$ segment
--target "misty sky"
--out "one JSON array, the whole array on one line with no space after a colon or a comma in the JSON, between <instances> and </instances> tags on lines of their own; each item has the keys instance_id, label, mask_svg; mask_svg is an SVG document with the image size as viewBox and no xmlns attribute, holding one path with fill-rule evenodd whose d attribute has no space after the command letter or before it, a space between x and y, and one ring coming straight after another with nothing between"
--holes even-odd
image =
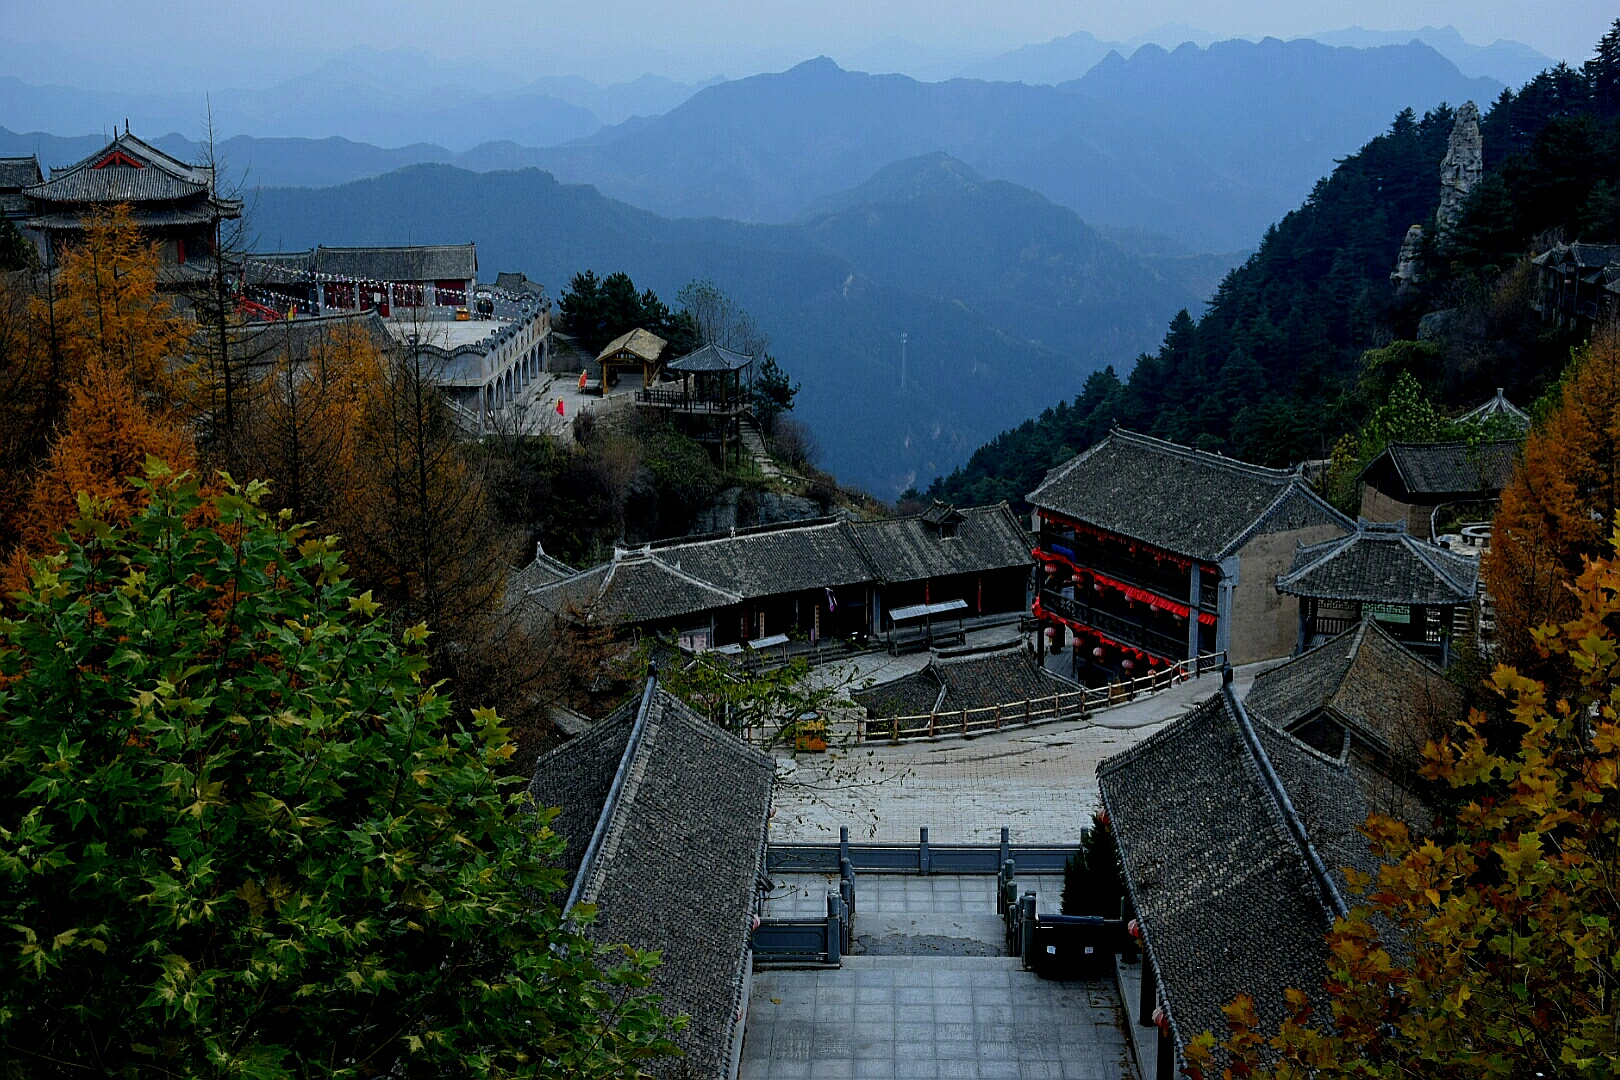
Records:
<instances>
[{"instance_id":1,"label":"misty sky","mask_svg":"<svg viewBox=\"0 0 1620 1080\"><path fill-rule=\"evenodd\" d=\"M1516 38L1557 59L1582 61L1617 13L1613 0L1104 0L967 2L958 0L487 0L456 4L418 0L0 0L0 57L4 71L28 80L139 92L269 85L355 46L426 53L446 65L472 65L513 78L575 73L604 84L650 72L687 80L776 70L821 53L844 61L895 35L947 60L976 58L1085 29L1104 39L1126 40L1168 23L1181 23L1219 37L1298 36L1356 25L1381 31L1453 24L1474 44Z\"/></svg>"}]
</instances>

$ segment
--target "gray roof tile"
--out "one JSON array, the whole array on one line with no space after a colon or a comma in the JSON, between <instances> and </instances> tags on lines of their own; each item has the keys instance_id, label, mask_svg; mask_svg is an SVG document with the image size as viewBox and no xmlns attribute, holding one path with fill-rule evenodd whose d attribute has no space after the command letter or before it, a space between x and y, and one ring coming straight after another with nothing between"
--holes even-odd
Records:
<instances>
[{"instance_id":1,"label":"gray roof tile","mask_svg":"<svg viewBox=\"0 0 1620 1080\"><path fill-rule=\"evenodd\" d=\"M666 370L675 372L700 373L739 371L753 362L753 356L739 353L710 343L665 364Z\"/></svg>"},{"instance_id":2,"label":"gray roof tile","mask_svg":"<svg viewBox=\"0 0 1620 1080\"><path fill-rule=\"evenodd\" d=\"M1463 693L1433 664L1402 647L1378 624L1370 619L1315 648L1258 676L1244 701L1250 715L1280 730L1289 730L1326 710L1336 721L1350 729L1353 742L1370 742L1374 748L1412 771L1421 765L1423 744L1442 733L1463 714Z\"/></svg>"},{"instance_id":3,"label":"gray roof tile","mask_svg":"<svg viewBox=\"0 0 1620 1080\"><path fill-rule=\"evenodd\" d=\"M1478 561L1417 539L1404 531L1404 522L1380 523L1362 521L1352 534L1296 550L1291 569L1276 582L1279 593L1342 602L1414 605L1453 605L1471 602L1476 592Z\"/></svg>"},{"instance_id":4,"label":"gray roof tile","mask_svg":"<svg viewBox=\"0 0 1620 1080\"><path fill-rule=\"evenodd\" d=\"M933 510L910 517L850 524L881 581L909 581L1032 565L1032 539L1005 503L956 511L942 517ZM954 533L946 536L940 528L954 522Z\"/></svg>"},{"instance_id":5,"label":"gray roof tile","mask_svg":"<svg viewBox=\"0 0 1620 1080\"><path fill-rule=\"evenodd\" d=\"M43 179L37 158L33 156L24 157L0 157L0 191L19 191L23 188L39 183Z\"/></svg>"},{"instance_id":6,"label":"gray roof tile","mask_svg":"<svg viewBox=\"0 0 1620 1080\"><path fill-rule=\"evenodd\" d=\"M598 913L588 932L597 941L660 951L663 960L652 976L652 990L663 996L665 1009L691 1018L675 1039L686 1056L654 1074L686 1070L701 1078L723 1078L729 1066L730 1040L748 964L749 922L761 873L774 778L772 760L700 717L665 691L658 690L645 713L608 719L538 761L531 789L541 805L576 804L552 825L570 840L570 849L583 848L603 820L602 840L589 865L581 869L578 855L567 865L572 874L584 873L579 901L597 905ZM603 804L621 766L625 778L612 806ZM631 740L631 725L640 725L640 739Z\"/></svg>"},{"instance_id":7,"label":"gray roof tile","mask_svg":"<svg viewBox=\"0 0 1620 1080\"><path fill-rule=\"evenodd\" d=\"M527 595L547 609L559 613L579 615L598 625L613 626L627 623L656 622L740 603L740 596L683 571L671 561L641 550L616 553L614 560L564 578L529 588Z\"/></svg>"},{"instance_id":8,"label":"gray roof tile","mask_svg":"<svg viewBox=\"0 0 1620 1080\"><path fill-rule=\"evenodd\" d=\"M1510 481L1517 462L1519 444L1512 440L1501 440L1471 448L1463 442L1423 444L1391 444L1362 471L1362 478L1392 496L1413 495L1426 497L1423 502L1442 496L1457 498L1471 496L1482 498L1495 496Z\"/></svg>"},{"instance_id":9,"label":"gray roof tile","mask_svg":"<svg viewBox=\"0 0 1620 1080\"><path fill-rule=\"evenodd\" d=\"M869 718L912 716L982 708L1073 692L1077 685L1042 668L1022 643L959 655L935 656L923 670L852 694L852 699L867 710Z\"/></svg>"},{"instance_id":10,"label":"gray roof tile","mask_svg":"<svg viewBox=\"0 0 1620 1080\"><path fill-rule=\"evenodd\" d=\"M371 247L317 247L314 253L314 271L344 278L378 281L400 281L471 280L477 277L477 260L475 243L454 245L427 245Z\"/></svg>"},{"instance_id":11,"label":"gray roof tile","mask_svg":"<svg viewBox=\"0 0 1620 1080\"><path fill-rule=\"evenodd\" d=\"M1026 497L1037 507L1192 558L1213 561L1236 549L1279 508L1289 504L1294 513L1349 527L1349 522L1317 497L1296 472L1260 467L1123 430L1115 430L1109 437L1049 472L1040 486Z\"/></svg>"}]
</instances>

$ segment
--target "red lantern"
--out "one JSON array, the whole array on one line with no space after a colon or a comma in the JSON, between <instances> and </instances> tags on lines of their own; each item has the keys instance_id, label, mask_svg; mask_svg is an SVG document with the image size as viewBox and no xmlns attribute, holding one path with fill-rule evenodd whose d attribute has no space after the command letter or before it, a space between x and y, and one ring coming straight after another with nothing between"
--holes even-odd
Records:
<instances>
[{"instance_id":1,"label":"red lantern","mask_svg":"<svg viewBox=\"0 0 1620 1080\"><path fill-rule=\"evenodd\" d=\"M1102 586L1100 582L1093 582L1093 590L1099 593L1102 591Z\"/></svg>"},{"instance_id":2,"label":"red lantern","mask_svg":"<svg viewBox=\"0 0 1620 1080\"><path fill-rule=\"evenodd\" d=\"M1133 670L1134 666L1133 660L1126 659L1122 661L1121 667L1127 672Z\"/></svg>"},{"instance_id":3,"label":"red lantern","mask_svg":"<svg viewBox=\"0 0 1620 1080\"><path fill-rule=\"evenodd\" d=\"M1101 646L1097 646L1092 651L1092 655L1099 660L1103 657L1104 651Z\"/></svg>"},{"instance_id":4,"label":"red lantern","mask_svg":"<svg viewBox=\"0 0 1620 1080\"><path fill-rule=\"evenodd\" d=\"M1142 933L1138 919L1133 918L1128 923L1127 930L1130 936L1137 941L1142 941Z\"/></svg>"}]
</instances>

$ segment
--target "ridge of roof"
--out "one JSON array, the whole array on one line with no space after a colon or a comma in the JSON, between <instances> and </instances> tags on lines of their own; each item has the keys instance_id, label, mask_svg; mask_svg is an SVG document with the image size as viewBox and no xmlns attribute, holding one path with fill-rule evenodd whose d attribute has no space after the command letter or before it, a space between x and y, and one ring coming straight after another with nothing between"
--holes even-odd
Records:
<instances>
[{"instance_id":1,"label":"ridge of roof","mask_svg":"<svg viewBox=\"0 0 1620 1080\"><path fill-rule=\"evenodd\" d=\"M1406 532L1402 522L1375 522L1358 518L1355 529L1347 535L1311 545L1301 545L1296 548L1294 559L1296 566L1277 578L1276 590L1286 592L1308 575L1320 571L1331 563L1351 553L1362 543L1392 543L1401 547L1455 593L1472 595L1476 586L1476 580L1465 581L1454 575L1459 571L1471 567L1477 576L1477 565L1463 556L1453 555ZM1443 555L1449 555L1453 561L1449 566Z\"/></svg>"},{"instance_id":2,"label":"ridge of roof","mask_svg":"<svg viewBox=\"0 0 1620 1080\"><path fill-rule=\"evenodd\" d=\"M840 525L844 523L844 518L829 515L820 517L734 528L730 530L676 537L651 542L640 549L654 552L707 543L806 529Z\"/></svg>"},{"instance_id":3,"label":"ridge of roof","mask_svg":"<svg viewBox=\"0 0 1620 1080\"><path fill-rule=\"evenodd\" d=\"M1325 908L1332 908L1331 914L1341 918L1349 915L1349 907L1311 840L1309 834L1243 706L1228 681L1222 688L1222 695L1243 736L1251 758L1285 823L1315 882Z\"/></svg>"},{"instance_id":4,"label":"ridge of roof","mask_svg":"<svg viewBox=\"0 0 1620 1080\"><path fill-rule=\"evenodd\" d=\"M1219 553L1219 557L1224 557L1241 549L1294 495L1302 495L1348 530L1354 531L1356 523L1324 499L1306 482L1298 469L1292 471L1289 483L1283 487L1271 504L1263 511Z\"/></svg>"},{"instance_id":5,"label":"ridge of roof","mask_svg":"<svg viewBox=\"0 0 1620 1080\"><path fill-rule=\"evenodd\" d=\"M1114 428L1111 435L1175 456L1258 477L1286 481L1299 475L1297 469L1281 469L1257 465L1216 453L1201 450L1156 437L1121 428Z\"/></svg>"},{"instance_id":6,"label":"ridge of roof","mask_svg":"<svg viewBox=\"0 0 1620 1080\"><path fill-rule=\"evenodd\" d=\"M621 794L628 779L631 766L640 748L656 691L656 667L649 672L631 731L594 830L576 872L563 908L565 919L584 894L586 884L594 875L596 858L617 811Z\"/></svg>"}]
</instances>

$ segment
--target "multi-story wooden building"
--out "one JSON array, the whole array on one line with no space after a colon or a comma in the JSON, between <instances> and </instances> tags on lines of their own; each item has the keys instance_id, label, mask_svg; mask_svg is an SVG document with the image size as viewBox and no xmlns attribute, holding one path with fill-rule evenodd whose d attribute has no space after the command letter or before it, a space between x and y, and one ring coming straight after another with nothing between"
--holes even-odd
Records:
<instances>
[{"instance_id":1,"label":"multi-story wooden building","mask_svg":"<svg viewBox=\"0 0 1620 1080\"><path fill-rule=\"evenodd\" d=\"M1597 244L1578 242L1558 244L1532 259L1537 278L1535 305L1544 318L1562 327L1578 330L1589 330L1595 324L1620 312L1620 244Z\"/></svg>"},{"instance_id":2,"label":"multi-story wooden building","mask_svg":"<svg viewBox=\"0 0 1620 1080\"><path fill-rule=\"evenodd\" d=\"M136 222L157 245L167 270L165 281L185 280L201 260L209 260L218 249L221 222L241 217L242 201L219 197L212 169L179 161L126 131L102 149L71 166L52 169L49 178L20 189L29 206L21 226L43 237L47 259L54 261L65 247L82 239L85 215L97 209L119 204L128 205Z\"/></svg>"},{"instance_id":3,"label":"multi-story wooden building","mask_svg":"<svg viewBox=\"0 0 1620 1080\"><path fill-rule=\"evenodd\" d=\"M1265 468L1118 429L1105 440L1051 471L1028 499L1035 509L1041 584L1033 613L1051 629L1055 648L1074 635L1077 674L1094 683L1212 652L1225 652L1233 664L1291 655L1297 640L1297 614L1275 591L1276 578L1290 568L1296 546L1344 536L1355 524L1324 502L1297 471Z\"/></svg>"}]
</instances>

